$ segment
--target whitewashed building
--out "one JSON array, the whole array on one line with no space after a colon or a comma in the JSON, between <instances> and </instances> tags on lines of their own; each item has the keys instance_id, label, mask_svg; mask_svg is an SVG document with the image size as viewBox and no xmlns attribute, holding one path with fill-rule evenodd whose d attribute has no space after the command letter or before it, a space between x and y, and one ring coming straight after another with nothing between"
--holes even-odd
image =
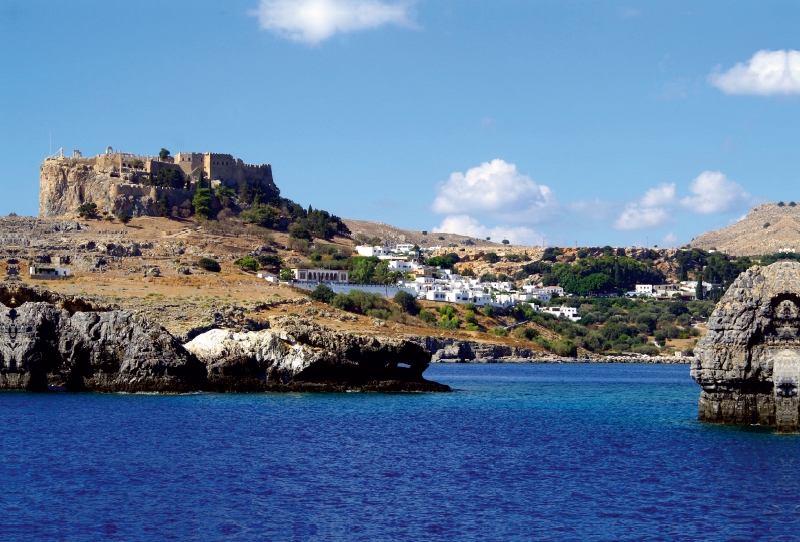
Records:
<instances>
[{"instance_id":1,"label":"whitewashed building","mask_svg":"<svg viewBox=\"0 0 800 542\"><path fill-rule=\"evenodd\" d=\"M54 266L30 266L29 271L31 278L45 279L48 278L62 278L70 275L70 268Z\"/></svg>"},{"instance_id":2,"label":"whitewashed building","mask_svg":"<svg viewBox=\"0 0 800 542\"><path fill-rule=\"evenodd\" d=\"M344 270L309 269L292 269L294 280L300 282L340 282L345 283L349 282L349 276L348 271Z\"/></svg>"},{"instance_id":3,"label":"whitewashed building","mask_svg":"<svg viewBox=\"0 0 800 542\"><path fill-rule=\"evenodd\" d=\"M385 246L368 246L356 246L356 252L361 256L370 257L387 258L391 258L391 252L389 248Z\"/></svg>"},{"instance_id":4,"label":"whitewashed building","mask_svg":"<svg viewBox=\"0 0 800 542\"><path fill-rule=\"evenodd\" d=\"M577 308L571 307L567 307L562 305L561 307L549 307L542 309L542 312L546 312L551 314L559 318L565 318L569 319L574 322L580 320Z\"/></svg>"}]
</instances>

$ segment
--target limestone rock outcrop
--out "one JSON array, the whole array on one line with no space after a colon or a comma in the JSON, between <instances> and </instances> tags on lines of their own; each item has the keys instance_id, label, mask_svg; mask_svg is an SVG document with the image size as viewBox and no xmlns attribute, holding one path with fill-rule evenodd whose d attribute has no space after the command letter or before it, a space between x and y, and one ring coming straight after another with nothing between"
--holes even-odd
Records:
<instances>
[{"instance_id":1,"label":"limestone rock outcrop","mask_svg":"<svg viewBox=\"0 0 800 542\"><path fill-rule=\"evenodd\" d=\"M43 288L11 283L0 285L0 389L117 392L157 392L174 393L198 391L236 392L255 391L449 391L448 387L425 380L422 376L431 355L418 345L402 340L344 335L297 317L274 318L272 330L242 333L216 329L198 336L185 347L162 326L133 311L99 306L79 297L56 294Z\"/></svg>"},{"instance_id":2,"label":"limestone rock outcrop","mask_svg":"<svg viewBox=\"0 0 800 542\"><path fill-rule=\"evenodd\" d=\"M187 350L206 363L208 368L208 389L224 391L253 391L282 389L343 391L347 389L427 391L448 391L448 387L424 379L422 375L430 361L430 353L412 342L384 337L360 337L338 332L306 319L295 317L276 317L270 320L270 329L240 333L217 329L199 335L185 345Z\"/></svg>"},{"instance_id":3,"label":"limestone rock outcrop","mask_svg":"<svg viewBox=\"0 0 800 542\"><path fill-rule=\"evenodd\" d=\"M800 378L800 262L778 262L766 267L753 267L742 273L723 296L708 321L708 333L697 345L691 367L691 376L702 388L699 403L699 419L706 422L741 424L758 424L777 427L778 431L792 432L798 429Z\"/></svg>"},{"instance_id":4,"label":"limestone rock outcrop","mask_svg":"<svg viewBox=\"0 0 800 542\"><path fill-rule=\"evenodd\" d=\"M51 389L110 392L182 392L202 389L206 380L206 367L188 353L164 328L126 310L109 310L75 297L59 295L40 288L15 284L0 286L0 389L24 389L41 391Z\"/></svg>"},{"instance_id":5,"label":"limestone rock outcrop","mask_svg":"<svg viewBox=\"0 0 800 542\"><path fill-rule=\"evenodd\" d=\"M68 160L61 161L47 160L40 166L39 218L50 218L74 215L79 206L85 203L96 203L99 212L107 212L115 214L124 211L134 216L158 216L158 199L165 193L170 205L179 205L192 197L192 192L188 190L171 188L144 186L134 178L122 179L116 169Z\"/></svg>"}]
</instances>

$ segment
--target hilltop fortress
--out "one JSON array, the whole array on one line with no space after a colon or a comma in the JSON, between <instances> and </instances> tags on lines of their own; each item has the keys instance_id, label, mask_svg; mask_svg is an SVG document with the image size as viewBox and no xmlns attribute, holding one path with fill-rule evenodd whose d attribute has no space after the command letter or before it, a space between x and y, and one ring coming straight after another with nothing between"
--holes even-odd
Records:
<instances>
[{"instance_id":1,"label":"hilltop fortress","mask_svg":"<svg viewBox=\"0 0 800 542\"><path fill-rule=\"evenodd\" d=\"M229 154L181 152L174 156L148 156L121 152L108 147L104 153L93 157L83 157L79 150L73 151L73 156L65 156L63 151L44 160L40 167L40 197L39 216L43 218L59 217L74 214L79 206L88 202L96 203L100 212L116 213L125 211L134 216L158 215L158 199L165 197L171 207L192 199L201 175L207 186L226 186L235 189L243 183L275 189L270 164L255 165L247 164ZM155 186L152 180L164 177L172 169L172 184L165 186Z\"/></svg>"}]
</instances>

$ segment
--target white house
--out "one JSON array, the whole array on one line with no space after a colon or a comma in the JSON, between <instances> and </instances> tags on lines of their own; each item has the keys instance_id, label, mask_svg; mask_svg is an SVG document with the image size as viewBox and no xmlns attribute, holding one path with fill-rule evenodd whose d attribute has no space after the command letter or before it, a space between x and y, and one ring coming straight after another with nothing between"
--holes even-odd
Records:
<instances>
[{"instance_id":1,"label":"white house","mask_svg":"<svg viewBox=\"0 0 800 542\"><path fill-rule=\"evenodd\" d=\"M357 246L356 249L357 253L361 256L370 257L387 258L391 257L391 252L389 248L385 246Z\"/></svg>"},{"instance_id":2,"label":"white house","mask_svg":"<svg viewBox=\"0 0 800 542\"><path fill-rule=\"evenodd\" d=\"M443 291L435 290L431 290L425 293L425 299L432 301L446 301L447 292Z\"/></svg>"},{"instance_id":3,"label":"white house","mask_svg":"<svg viewBox=\"0 0 800 542\"><path fill-rule=\"evenodd\" d=\"M279 282L279 280L277 276L271 273L265 272L261 272L256 275L259 278L265 279L269 282L275 283Z\"/></svg>"},{"instance_id":4,"label":"white house","mask_svg":"<svg viewBox=\"0 0 800 542\"><path fill-rule=\"evenodd\" d=\"M559 318L566 318L571 320L574 322L580 320L580 316L578 314L577 308L571 307L567 307L562 305L561 307L549 307L542 309L543 312L547 312Z\"/></svg>"},{"instance_id":5,"label":"white house","mask_svg":"<svg viewBox=\"0 0 800 542\"><path fill-rule=\"evenodd\" d=\"M412 252L415 245L413 244L397 244L395 247L395 252L400 253L409 254L407 253Z\"/></svg>"},{"instance_id":6,"label":"white house","mask_svg":"<svg viewBox=\"0 0 800 542\"><path fill-rule=\"evenodd\" d=\"M635 291L637 295L641 295L652 296L653 294L653 285L649 284L637 284L635 287Z\"/></svg>"},{"instance_id":7,"label":"white house","mask_svg":"<svg viewBox=\"0 0 800 542\"><path fill-rule=\"evenodd\" d=\"M563 297L565 292L563 287L557 286L546 286L541 289L549 293L550 293L551 297Z\"/></svg>"},{"instance_id":8,"label":"white house","mask_svg":"<svg viewBox=\"0 0 800 542\"><path fill-rule=\"evenodd\" d=\"M342 282L347 283L349 279L348 271L340 270L312 269L291 269L295 280L299 282Z\"/></svg>"},{"instance_id":9,"label":"white house","mask_svg":"<svg viewBox=\"0 0 800 542\"><path fill-rule=\"evenodd\" d=\"M389 271L412 272L417 270L421 267L419 263L402 260L391 260L388 265Z\"/></svg>"},{"instance_id":10,"label":"white house","mask_svg":"<svg viewBox=\"0 0 800 542\"><path fill-rule=\"evenodd\" d=\"M29 269L29 273L32 278L55 278L66 277L70 275L70 268L53 266L31 266Z\"/></svg>"}]
</instances>

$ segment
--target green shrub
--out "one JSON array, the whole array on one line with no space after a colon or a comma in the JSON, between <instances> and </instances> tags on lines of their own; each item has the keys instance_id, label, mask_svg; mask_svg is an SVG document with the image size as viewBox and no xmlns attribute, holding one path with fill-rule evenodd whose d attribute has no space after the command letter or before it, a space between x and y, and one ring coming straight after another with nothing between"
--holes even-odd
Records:
<instances>
[{"instance_id":1,"label":"green shrub","mask_svg":"<svg viewBox=\"0 0 800 542\"><path fill-rule=\"evenodd\" d=\"M332 301L336 294L331 288L324 284L320 284L311 292L310 296L312 299L320 302L329 303Z\"/></svg>"},{"instance_id":2,"label":"green shrub","mask_svg":"<svg viewBox=\"0 0 800 542\"><path fill-rule=\"evenodd\" d=\"M479 329L478 325L474 324L467 324L465 329L468 331L479 331Z\"/></svg>"},{"instance_id":3,"label":"green shrub","mask_svg":"<svg viewBox=\"0 0 800 542\"><path fill-rule=\"evenodd\" d=\"M541 336L534 338L534 342L535 342L544 348L548 350L552 349L551 348L551 344L549 340L542 336Z\"/></svg>"},{"instance_id":4,"label":"green shrub","mask_svg":"<svg viewBox=\"0 0 800 542\"><path fill-rule=\"evenodd\" d=\"M419 318L425 322L429 324L430 324L436 321L436 316L432 313L424 309L419 312Z\"/></svg>"},{"instance_id":5,"label":"green shrub","mask_svg":"<svg viewBox=\"0 0 800 542\"><path fill-rule=\"evenodd\" d=\"M478 323L477 319L473 310L467 310L465 316L465 322L469 324L475 325L479 324Z\"/></svg>"},{"instance_id":6,"label":"green shrub","mask_svg":"<svg viewBox=\"0 0 800 542\"><path fill-rule=\"evenodd\" d=\"M268 268L279 268L284 264L280 256L273 254L268 254L266 255L260 255L255 258L259 263L261 267Z\"/></svg>"},{"instance_id":7,"label":"green shrub","mask_svg":"<svg viewBox=\"0 0 800 542\"><path fill-rule=\"evenodd\" d=\"M391 314L388 310L384 309L371 309L366 312L367 316L384 320L388 320L391 316Z\"/></svg>"},{"instance_id":8,"label":"green shrub","mask_svg":"<svg viewBox=\"0 0 800 542\"><path fill-rule=\"evenodd\" d=\"M254 224L267 228L274 229L278 227L280 219L280 210L273 206L257 203L250 210L242 211L239 215L243 222Z\"/></svg>"},{"instance_id":9,"label":"green shrub","mask_svg":"<svg viewBox=\"0 0 800 542\"><path fill-rule=\"evenodd\" d=\"M484 315L490 318L494 317L494 310L492 306L488 305L486 305L483 310Z\"/></svg>"},{"instance_id":10,"label":"green shrub","mask_svg":"<svg viewBox=\"0 0 800 542\"><path fill-rule=\"evenodd\" d=\"M470 302L465 305L465 309L468 311L475 311L476 309L476 307L474 303Z\"/></svg>"},{"instance_id":11,"label":"green shrub","mask_svg":"<svg viewBox=\"0 0 800 542\"><path fill-rule=\"evenodd\" d=\"M394 297L394 301L400 306L403 311L413 316L419 312L419 307L414 296L404 291L399 291Z\"/></svg>"},{"instance_id":12,"label":"green shrub","mask_svg":"<svg viewBox=\"0 0 800 542\"><path fill-rule=\"evenodd\" d=\"M633 349L633 352L647 355L651 356L655 356L659 355L660 351L657 347L651 344L644 345L638 346Z\"/></svg>"},{"instance_id":13,"label":"green shrub","mask_svg":"<svg viewBox=\"0 0 800 542\"><path fill-rule=\"evenodd\" d=\"M539 336L539 331L533 328L527 327L519 327L514 330L513 336L517 338L522 339L532 340L538 336Z\"/></svg>"},{"instance_id":14,"label":"green shrub","mask_svg":"<svg viewBox=\"0 0 800 542\"><path fill-rule=\"evenodd\" d=\"M494 328L488 331L488 333L499 336L508 336L509 334L508 330L502 327L494 327Z\"/></svg>"},{"instance_id":15,"label":"green shrub","mask_svg":"<svg viewBox=\"0 0 800 542\"><path fill-rule=\"evenodd\" d=\"M238 259L233 263L238 266L243 270L256 272L259 269L260 265L258 261L250 257L246 256Z\"/></svg>"},{"instance_id":16,"label":"green shrub","mask_svg":"<svg viewBox=\"0 0 800 542\"><path fill-rule=\"evenodd\" d=\"M563 357L577 357L577 347L572 341L565 339L559 339L551 343L551 351L557 355Z\"/></svg>"},{"instance_id":17,"label":"green shrub","mask_svg":"<svg viewBox=\"0 0 800 542\"><path fill-rule=\"evenodd\" d=\"M97 207L96 203L90 202L89 203L85 203L79 206L77 210L79 217L86 218L92 218L96 217L97 213Z\"/></svg>"},{"instance_id":18,"label":"green shrub","mask_svg":"<svg viewBox=\"0 0 800 542\"><path fill-rule=\"evenodd\" d=\"M449 318L446 316L442 316L442 318L437 322L436 327L440 329L454 330L459 328L462 322L457 318Z\"/></svg>"},{"instance_id":19,"label":"green shrub","mask_svg":"<svg viewBox=\"0 0 800 542\"><path fill-rule=\"evenodd\" d=\"M200 268L207 271L216 272L220 272L221 268L218 262L211 258L204 257L204 258L199 259L197 263Z\"/></svg>"}]
</instances>

